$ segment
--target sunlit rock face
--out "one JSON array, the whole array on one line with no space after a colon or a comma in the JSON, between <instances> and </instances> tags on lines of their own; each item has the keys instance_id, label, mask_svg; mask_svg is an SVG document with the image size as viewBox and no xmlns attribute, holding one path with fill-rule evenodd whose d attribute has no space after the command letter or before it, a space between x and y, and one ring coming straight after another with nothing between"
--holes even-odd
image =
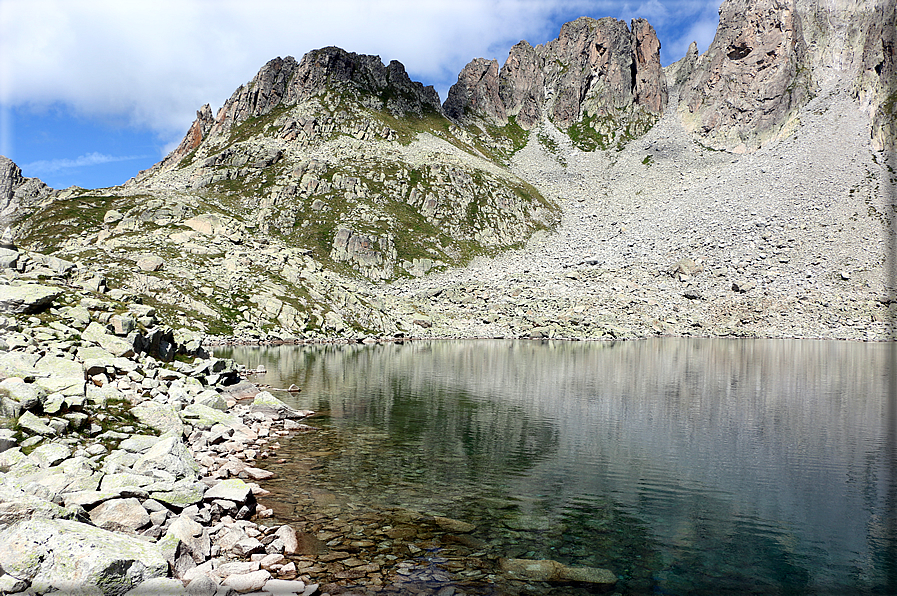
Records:
<instances>
[{"instance_id":1,"label":"sunlit rock face","mask_svg":"<svg viewBox=\"0 0 897 596\"><path fill-rule=\"evenodd\" d=\"M720 9L720 25L709 49L701 58L695 70L681 86L679 113L686 128L701 138L704 143L715 148L742 151L753 149L787 129L790 120L798 109L809 101L815 88L808 66L808 52L802 33L801 23L791 3L768 0L753 2L746 0L727 0Z\"/></svg>"},{"instance_id":2,"label":"sunlit rock face","mask_svg":"<svg viewBox=\"0 0 897 596\"><path fill-rule=\"evenodd\" d=\"M524 40L513 46L505 63L499 70L495 61L476 59L464 68L443 107L447 115L465 123L478 119L504 126L511 118L526 131L546 118L563 131L579 125L590 136L601 135L597 146L606 146L622 136L633 137L644 133L663 112L667 95L666 81L659 60L660 43L652 26L643 19L632 20L630 29L625 22L610 18L595 19L583 17L563 25L558 38L534 47Z\"/></svg>"},{"instance_id":3,"label":"sunlit rock face","mask_svg":"<svg viewBox=\"0 0 897 596\"><path fill-rule=\"evenodd\" d=\"M682 84L678 109L684 125L704 144L714 148L741 152L752 150L794 131L796 112L822 90L845 84L852 85L852 92L870 118L870 133L874 148L882 148L894 119L895 40L895 9L893 3L882 0L863 2L856 0L766 0L759 2L727 0L720 9L720 24L711 46Z\"/></svg>"},{"instance_id":4,"label":"sunlit rock face","mask_svg":"<svg viewBox=\"0 0 897 596\"><path fill-rule=\"evenodd\" d=\"M23 177L21 169L13 162L4 156L0 156L0 233L4 233L7 227L14 224L16 220L22 216L23 212L53 193L52 189L39 179Z\"/></svg>"}]
</instances>

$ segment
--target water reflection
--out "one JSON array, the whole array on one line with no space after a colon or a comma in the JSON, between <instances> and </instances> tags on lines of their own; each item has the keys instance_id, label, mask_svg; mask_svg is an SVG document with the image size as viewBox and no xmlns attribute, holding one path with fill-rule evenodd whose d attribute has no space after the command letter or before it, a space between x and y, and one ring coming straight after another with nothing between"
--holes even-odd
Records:
<instances>
[{"instance_id":1,"label":"water reflection","mask_svg":"<svg viewBox=\"0 0 897 596\"><path fill-rule=\"evenodd\" d=\"M602 343L466 341L374 345L237 348L222 353L250 366L265 365L269 370L263 381L277 387L300 384L302 394L281 396L298 406L324 412L338 449L319 444L314 448L332 453L306 481L321 482L356 499L477 521L476 537L505 556L555 559L569 564L608 567L622 577L617 589L629 593L858 593L882 588L894 563L884 556L892 542L887 495L890 465L885 456L888 345L835 342L666 339L640 342Z\"/></svg>"}]
</instances>

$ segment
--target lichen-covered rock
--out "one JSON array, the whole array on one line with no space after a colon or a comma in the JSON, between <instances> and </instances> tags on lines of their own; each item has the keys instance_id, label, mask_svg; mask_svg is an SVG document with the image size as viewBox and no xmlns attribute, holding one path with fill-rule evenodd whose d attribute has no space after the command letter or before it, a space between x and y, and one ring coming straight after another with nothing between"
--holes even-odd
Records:
<instances>
[{"instance_id":1,"label":"lichen-covered rock","mask_svg":"<svg viewBox=\"0 0 897 596\"><path fill-rule=\"evenodd\" d=\"M204 562L210 556L211 544L208 529L186 516L182 515L176 518L168 527L167 534L174 536L182 543L182 547L197 564Z\"/></svg>"},{"instance_id":2,"label":"lichen-covered rock","mask_svg":"<svg viewBox=\"0 0 897 596\"><path fill-rule=\"evenodd\" d=\"M149 514L135 497L120 499L114 499L103 502L90 511L91 521L98 527L112 531L135 531L146 526L150 523Z\"/></svg>"},{"instance_id":3,"label":"lichen-covered rock","mask_svg":"<svg viewBox=\"0 0 897 596\"><path fill-rule=\"evenodd\" d=\"M99 346L116 357L127 357L135 355L134 345L124 339L108 333L103 325L102 325L93 320L82 333L82 339L99 344Z\"/></svg>"},{"instance_id":4,"label":"lichen-covered rock","mask_svg":"<svg viewBox=\"0 0 897 596\"><path fill-rule=\"evenodd\" d=\"M32 519L17 523L0 532L0 566L8 575L30 582L32 588L37 594L55 590L65 593L82 593L85 589L93 588L105 596L119 596L148 579L167 575L168 563L155 545L138 539L74 521L58 519Z\"/></svg>"},{"instance_id":5,"label":"lichen-covered rock","mask_svg":"<svg viewBox=\"0 0 897 596\"><path fill-rule=\"evenodd\" d=\"M131 413L142 423L162 433L172 433L177 436L183 435L184 431L184 425L177 411L170 405L152 401L146 401L131 408Z\"/></svg>"},{"instance_id":6,"label":"lichen-covered rock","mask_svg":"<svg viewBox=\"0 0 897 596\"><path fill-rule=\"evenodd\" d=\"M204 496L204 501L212 501L218 499L225 500L240 504L249 502L253 498L251 488L242 480L234 478L223 480L208 490Z\"/></svg>"},{"instance_id":7,"label":"lichen-covered rock","mask_svg":"<svg viewBox=\"0 0 897 596\"><path fill-rule=\"evenodd\" d=\"M18 285L6 285L0 286L0 312L19 313L36 313L49 307L58 296L62 295L62 290L56 287L37 284L22 284Z\"/></svg>"},{"instance_id":8,"label":"lichen-covered rock","mask_svg":"<svg viewBox=\"0 0 897 596\"><path fill-rule=\"evenodd\" d=\"M37 447L28 455L42 468L48 468L56 465L71 456L72 451L67 445L60 443L49 443Z\"/></svg>"},{"instance_id":9,"label":"lichen-covered rock","mask_svg":"<svg viewBox=\"0 0 897 596\"><path fill-rule=\"evenodd\" d=\"M295 419L304 418L312 414L307 411L296 410L274 396L270 392L264 391L257 394L254 398L249 410L254 413L260 413L277 418L286 418Z\"/></svg>"},{"instance_id":10,"label":"lichen-covered rock","mask_svg":"<svg viewBox=\"0 0 897 596\"><path fill-rule=\"evenodd\" d=\"M75 514L77 507L65 508L13 485L16 484L8 480L0 484L0 531L22 521L26 521L31 519L44 518L52 519L59 518L72 518Z\"/></svg>"},{"instance_id":11,"label":"lichen-covered rock","mask_svg":"<svg viewBox=\"0 0 897 596\"><path fill-rule=\"evenodd\" d=\"M133 471L139 474L153 470L163 470L175 475L177 479L188 478L195 478L200 468L191 454L179 437L171 436L161 440L152 447L133 464Z\"/></svg>"},{"instance_id":12,"label":"lichen-covered rock","mask_svg":"<svg viewBox=\"0 0 897 596\"><path fill-rule=\"evenodd\" d=\"M185 422L202 429L209 429L217 424L221 424L228 427L233 427L242 423L238 417L201 403L195 403L186 406L180 413L181 418Z\"/></svg>"},{"instance_id":13,"label":"lichen-covered rock","mask_svg":"<svg viewBox=\"0 0 897 596\"><path fill-rule=\"evenodd\" d=\"M16 377L9 377L0 382L0 397L7 397L18 403L23 410L34 411L40 404L43 399L47 395L46 390L42 388L34 383L26 383L22 378ZM2 372L2 367L0 367L0 372Z\"/></svg>"},{"instance_id":14,"label":"lichen-covered rock","mask_svg":"<svg viewBox=\"0 0 897 596\"><path fill-rule=\"evenodd\" d=\"M51 427L42 419L31 413L25 410L19 418L17 423L20 428L32 434L47 436L52 436L57 434L57 431Z\"/></svg>"},{"instance_id":15,"label":"lichen-covered rock","mask_svg":"<svg viewBox=\"0 0 897 596\"><path fill-rule=\"evenodd\" d=\"M346 228L342 228L335 234L330 255L335 261L352 263L368 277L375 280L392 278L397 255L395 247L391 237L362 234Z\"/></svg>"}]
</instances>

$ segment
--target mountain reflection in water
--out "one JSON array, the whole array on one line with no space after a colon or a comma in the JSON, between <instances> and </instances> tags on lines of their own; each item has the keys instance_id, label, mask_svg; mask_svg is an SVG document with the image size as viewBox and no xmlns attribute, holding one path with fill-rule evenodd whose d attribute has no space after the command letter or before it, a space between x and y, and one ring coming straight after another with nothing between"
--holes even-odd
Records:
<instances>
[{"instance_id":1,"label":"mountain reflection in water","mask_svg":"<svg viewBox=\"0 0 897 596\"><path fill-rule=\"evenodd\" d=\"M569 565L607 567L621 577L616 590L622 593L715 594L727 593L796 594L883 593L895 582L892 465L886 448L889 345L810 341L661 339L635 342L444 341L378 345L328 345L227 348L215 353L254 368L263 363L269 372L258 380L273 387L301 386L302 394L274 393L297 407L327 413L315 423L327 432L296 436L284 444L291 461L279 466L272 497L322 486L357 502L451 517L478 524L472 536L495 556L554 559ZM304 449L328 453L311 468L299 462Z\"/></svg>"}]
</instances>

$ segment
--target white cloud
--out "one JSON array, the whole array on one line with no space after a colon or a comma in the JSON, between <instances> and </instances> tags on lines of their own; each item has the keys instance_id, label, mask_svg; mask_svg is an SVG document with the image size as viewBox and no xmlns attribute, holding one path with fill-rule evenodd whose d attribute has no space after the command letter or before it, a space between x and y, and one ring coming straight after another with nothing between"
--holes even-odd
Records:
<instances>
[{"instance_id":1,"label":"white cloud","mask_svg":"<svg viewBox=\"0 0 897 596\"><path fill-rule=\"evenodd\" d=\"M399 59L413 78L435 86L442 98L464 65L474 57L496 58L502 64L511 45L522 39L538 44L556 36L562 21L581 16L646 17L662 36L665 27L681 27L681 22L692 22L707 0L643 0L635 4L624 0L429 0L425 3L400 0L331 0L327 2L280 0L128 0L0 0L0 102L5 106L67 106L79 115L122 118L157 131L166 143L183 135L201 104L210 103L216 110L240 84L247 82L265 62L276 56L300 56L312 49L333 44L358 53L380 55L384 62Z\"/></svg>"},{"instance_id":2,"label":"white cloud","mask_svg":"<svg viewBox=\"0 0 897 596\"><path fill-rule=\"evenodd\" d=\"M101 154L97 152L93 152L78 157L74 159L63 159L41 160L21 165L21 169L29 171L29 175L40 176L54 173L68 169L104 164L108 163L126 161L143 158L145 156L114 156Z\"/></svg>"},{"instance_id":3,"label":"white cloud","mask_svg":"<svg viewBox=\"0 0 897 596\"><path fill-rule=\"evenodd\" d=\"M696 42L701 53L707 50L715 35L719 23L718 10L721 4L720 0L702 1L699 6L695 7L695 18L683 30L678 37L670 40L669 45L669 54L677 59L683 57L692 41Z\"/></svg>"}]
</instances>

